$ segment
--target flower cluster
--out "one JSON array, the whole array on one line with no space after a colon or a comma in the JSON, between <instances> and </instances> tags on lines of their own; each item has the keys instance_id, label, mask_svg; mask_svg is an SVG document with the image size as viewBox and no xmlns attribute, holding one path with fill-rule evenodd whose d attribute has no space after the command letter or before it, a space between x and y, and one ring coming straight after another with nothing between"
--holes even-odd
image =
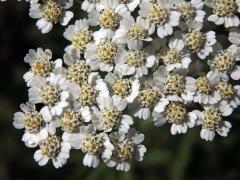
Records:
<instances>
[{"instance_id":1,"label":"flower cluster","mask_svg":"<svg viewBox=\"0 0 240 180\"><path fill-rule=\"evenodd\" d=\"M55 60L52 56L51 50L39 48L35 50L31 49L23 60L30 65L30 70L23 75L28 87L29 98L27 103L20 106L22 111L15 113L13 125L19 129L25 129L22 139L28 148L39 147L33 156L41 167L51 160L56 168L62 167L70 156L70 149L81 150L85 155L83 159L83 165L96 168L102 160L108 167L114 167L118 170L129 171L131 160L142 161L146 148L142 143L145 136L133 128L136 119L152 120L155 126L170 124L170 133L173 135L186 133L190 128L200 127L200 137L207 141L212 141L216 133L226 138L231 127L231 123L225 120L240 104L240 86L235 84L240 78L240 32L239 28L240 0L209 0L205 2L200 0L84 0L81 4L81 10L86 12L87 16L77 20L72 24L68 25L74 14L69 10L73 5L73 0L30 0L29 16L37 20L36 24L41 33L48 33L58 23L66 27L63 36L70 44L65 47L63 57ZM226 30L223 38L218 37L218 28L223 26Z\"/></svg>"}]
</instances>

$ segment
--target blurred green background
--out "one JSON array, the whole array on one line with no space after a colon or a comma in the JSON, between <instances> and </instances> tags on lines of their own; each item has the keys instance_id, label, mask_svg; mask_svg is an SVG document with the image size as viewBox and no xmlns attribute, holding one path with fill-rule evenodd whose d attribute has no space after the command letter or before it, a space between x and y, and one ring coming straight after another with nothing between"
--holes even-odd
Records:
<instances>
[{"instance_id":1,"label":"blurred green background","mask_svg":"<svg viewBox=\"0 0 240 180\"><path fill-rule=\"evenodd\" d=\"M154 127L152 121L140 121L136 122L137 129L145 134L145 144L148 149L143 162L132 162L132 170L126 173L119 172L114 169L109 168L102 164L96 169L85 168L82 164L82 153L72 149L70 158L67 165L58 170L54 169L51 163L44 167L39 167L33 159L33 154L35 150L25 147L21 140L24 131L14 129L12 125L12 119L14 112L19 111L19 105L27 100L27 89L22 77L29 67L24 63L23 58L30 48L36 49L37 47L50 48L54 54L54 58L62 57L63 50L67 43L62 36L64 29L57 25L48 35L42 35L35 26L36 21L28 17L28 11L29 5L25 2L17 2L8 0L8 2L0 4L0 105L0 180L7 180L12 179L17 180L54 179L82 179L93 180L98 179L111 180L115 179L134 180L142 179L153 180L161 179L166 180L240 180L240 111L236 111L232 116L227 119L234 125L228 137L224 138L217 136L214 142L206 142L200 139L199 134L200 128L191 129L186 135L180 135L174 136L170 135L169 126L159 127ZM81 12L77 11L76 17L81 17Z\"/></svg>"}]
</instances>

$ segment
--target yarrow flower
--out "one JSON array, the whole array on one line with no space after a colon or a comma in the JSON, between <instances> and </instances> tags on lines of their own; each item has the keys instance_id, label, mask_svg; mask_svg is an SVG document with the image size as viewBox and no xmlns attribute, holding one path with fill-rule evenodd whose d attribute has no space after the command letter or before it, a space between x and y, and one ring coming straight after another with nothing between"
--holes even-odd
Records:
<instances>
[{"instance_id":1,"label":"yarrow flower","mask_svg":"<svg viewBox=\"0 0 240 180\"><path fill-rule=\"evenodd\" d=\"M171 1L161 0L157 0L156 3L152 3L148 1L143 2L139 5L140 9L139 11L139 15L149 20L152 26L156 27L156 31L158 36L161 38L163 38L172 34L173 32L173 27L177 26L179 25L179 21L181 14L173 9L172 6L173 5Z\"/></svg>"},{"instance_id":2,"label":"yarrow flower","mask_svg":"<svg viewBox=\"0 0 240 180\"><path fill-rule=\"evenodd\" d=\"M38 48L36 51L32 49L28 51L30 52L25 56L24 61L30 65L31 69L26 73L25 73L23 78L24 78L28 86L30 86L34 78L38 76L41 77L47 77L49 76L51 72L57 73L59 72L60 73L62 69L62 60L60 59L55 60L57 61L52 61L52 54L51 50L47 49L45 51L41 48Z\"/></svg>"},{"instance_id":3,"label":"yarrow flower","mask_svg":"<svg viewBox=\"0 0 240 180\"><path fill-rule=\"evenodd\" d=\"M73 4L73 0L47 0L40 3L36 0L32 0L30 4L30 8L29 13L30 17L31 17L35 19L39 19L36 24L36 25L41 32L45 34L52 30L53 24L60 23L62 26L66 26L71 19L73 18L73 14L71 11L67 11L67 9L71 8Z\"/></svg>"},{"instance_id":4,"label":"yarrow flower","mask_svg":"<svg viewBox=\"0 0 240 180\"><path fill-rule=\"evenodd\" d=\"M65 48L65 52L69 52L74 49L80 54L85 52L86 48L86 45L90 43L92 40L92 31L89 30L89 25L87 19L83 19L76 21L74 25L69 25L66 29L63 35L67 40L71 41L71 45L69 45Z\"/></svg>"},{"instance_id":5,"label":"yarrow flower","mask_svg":"<svg viewBox=\"0 0 240 180\"><path fill-rule=\"evenodd\" d=\"M43 34L50 32L54 24L58 23L67 28L54 33L62 35L68 41L63 49L62 58L55 58L51 50L42 48L30 49L24 60L30 67L23 77L29 89L27 102L20 105L21 111L15 113L13 119L13 127L24 130L22 140L28 148L38 148L34 155L35 161L41 166L47 165L48 161L52 161L55 168L59 168L66 164L70 154L70 150L77 150L84 154L82 165L93 168L97 168L101 161L107 165L121 171L129 171L131 167L131 160L142 161L146 152L146 148L143 144L144 135L135 129L135 122L140 119L147 120L157 127L170 123L170 133L174 135L187 133L190 128L199 128L200 138L207 141L214 140L216 133L223 137L228 136L231 126L231 114L240 106L240 86L238 82L240 78L240 33L239 26L240 0L125 0L87 0L79 1L80 6L75 6L72 0L27 0L30 5L29 16L37 20L36 24ZM74 19L73 24L67 25L73 17L71 8L81 15L78 19Z\"/></svg>"},{"instance_id":6,"label":"yarrow flower","mask_svg":"<svg viewBox=\"0 0 240 180\"><path fill-rule=\"evenodd\" d=\"M237 14L239 10L240 5L240 1L236 0L211 0L208 5L212 8L213 8L213 14L208 17L208 20L213 22L217 25L222 25L223 23L226 28L233 27L238 27L240 23L240 22L239 18Z\"/></svg>"}]
</instances>

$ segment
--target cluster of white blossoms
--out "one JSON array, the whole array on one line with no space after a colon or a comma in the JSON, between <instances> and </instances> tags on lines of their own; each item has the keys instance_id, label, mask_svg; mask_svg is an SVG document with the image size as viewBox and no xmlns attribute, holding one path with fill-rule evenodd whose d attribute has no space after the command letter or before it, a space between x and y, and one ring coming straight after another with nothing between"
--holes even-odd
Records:
<instances>
[{"instance_id":1,"label":"cluster of white blossoms","mask_svg":"<svg viewBox=\"0 0 240 180\"><path fill-rule=\"evenodd\" d=\"M56 168L62 167L70 156L70 149L81 150L85 155L83 159L83 165L96 168L102 160L108 167L114 167L118 170L129 171L131 160L142 161L146 150L142 143L145 136L133 128L135 122L140 119L152 121L155 126L170 124L170 133L173 135L186 133L190 128L200 127L200 137L207 141L212 141L216 134L226 137L231 127L231 123L227 119L240 104L240 85L236 85L240 77L240 22L240 0L193 0L189 1L179 0L84 0L81 4L81 9L86 15L72 24L68 22L74 17L71 8L74 4L72 0L30 0L29 16L37 20L36 24L41 33L47 33L52 30L57 23L66 27L63 36L70 44L65 47L63 58L53 60L51 50L40 48L35 50L31 49L23 60L30 65L30 70L23 77L29 87L29 101L21 105L21 112L15 113L13 125L18 129L25 129L22 139L28 148L38 148L33 157L41 167L51 160Z\"/></svg>"}]
</instances>

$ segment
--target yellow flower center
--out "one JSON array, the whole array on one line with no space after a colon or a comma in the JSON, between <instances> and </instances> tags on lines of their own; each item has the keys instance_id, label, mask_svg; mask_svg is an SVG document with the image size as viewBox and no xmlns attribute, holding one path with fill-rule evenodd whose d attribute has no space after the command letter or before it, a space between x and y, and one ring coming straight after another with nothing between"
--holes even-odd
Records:
<instances>
[{"instance_id":1,"label":"yellow flower center","mask_svg":"<svg viewBox=\"0 0 240 180\"><path fill-rule=\"evenodd\" d=\"M150 87L145 87L147 88L143 88L139 93L138 97L138 101L142 107L150 107L155 105L159 98L159 94L160 95L158 90L154 88Z\"/></svg>"},{"instance_id":2,"label":"yellow flower center","mask_svg":"<svg viewBox=\"0 0 240 180\"><path fill-rule=\"evenodd\" d=\"M88 79L88 75L89 75L91 71L89 66L88 66L84 60L80 60L69 66L68 65L67 73L67 77L70 81L75 83L81 85L84 83L86 83Z\"/></svg>"},{"instance_id":3,"label":"yellow flower center","mask_svg":"<svg viewBox=\"0 0 240 180\"><path fill-rule=\"evenodd\" d=\"M165 90L167 94L174 95L179 95L184 91L185 87L185 79L182 75L176 74L169 74L165 79L164 84Z\"/></svg>"},{"instance_id":4,"label":"yellow flower center","mask_svg":"<svg viewBox=\"0 0 240 180\"><path fill-rule=\"evenodd\" d=\"M60 124L64 132L65 131L69 133L71 133L78 132L78 128L79 128L81 124L82 126L81 118L80 114L76 112L74 112L70 110L69 110L65 112L64 113L60 120Z\"/></svg>"},{"instance_id":5,"label":"yellow flower center","mask_svg":"<svg viewBox=\"0 0 240 180\"><path fill-rule=\"evenodd\" d=\"M170 49L166 51L161 57L161 58L164 62L165 65L175 64L177 63L181 63L182 57L181 53L177 50L175 49Z\"/></svg>"},{"instance_id":6,"label":"yellow flower center","mask_svg":"<svg viewBox=\"0 0 240 180\"><path fill-rule=\"evenodd\" d=\"M51 136L48 137L48 138L44 140L39 143L39 146L42 151L42 154L48 156L50 158L55 158L58 154L60 150L60 138L55 135Z\"/></svg>"},{"instance_id":7,"label":"yellow flower center","mask_svg":"<svg viewBox=\"0 0 240 180\"><path fill-rule=\"evenodd\" d=\"M120 19L120 18L118 14L111 10L103 10L101 13L100 17L99 18L99 23L101 27L105 28L109 28L113 29L117 27L119 25Z\"/></svg>"},{"instance_id":8,"label":"yellow flower center","mask_svg":"<svg viewBox=\"0 0 240 180\"><path fill-rule=\"evenodd\" d=\"M91 42L92 38L92 32L87 30L81 29L79 30L74 32L72 36L72 45L76 48L82 52L86 49L86 45L90 42Z\"/></svg>"},{"instance_id":9,"label":"yellow flower center","mask_svg":"<svg viewBox=\"0 0 240 180\"><path fill-rule=\"evenodd\" d=\"M228 16L232 15L235 11L237 7L235 0L214 0L213 9L214 12L220 16Z\"/></svg>"},{"instance_id":10,"label":"yellow flower center","mask_svg":"<svg viewBox=\"0 0 240 180\"><path fill-rule=\"evenodd\" d=\"M229 71L233 69L235 64L234 58L228 50L225 50L220 52L214 57L213 62L213 66L219 71Z\"/></svg>"},{"instance_id":11,"label":"yellow flower center","mask_svg":"<svg viewBox=\"0 0 240 180\"><path fill-rule=\"evenodd\" d=\"M185 42L189 49L193 52L198 52L202 47L205 41L205 37L203 33L201 31L197 30L191 30L190 32L186 34L185 41Z\"/></svg>"},{"instance_id":12,"label":"yellow flower center","mask_svg":"<svg viewBox=\"0 0 240 180\"><path fill-rule=\"evenodd\" d=\"M128 38L131 39L144 39L144 38L146 34L146 31L138 24L136 23L134 24L129 28L128 33Z\"/></svg>"},{"instance_id":13,"label":"yellow flower center","mask_svg":"<svg viewBox=\"0 0 240 180\"><path fill-rule=\"evenodd\" d=\"M47 77L49 75L53 68L53 64L51 60L50 62L48 59L41 59L37 60L33 63L31 65L31 69L34 74L44 77Z\"/></svg>"},{"instance_id":14,"label":"yellow flower center","mask_svg":"<svg viewBox=\"0 0 240 180\"><path fill-rule=\"evenodd\" d=\"M114 126L118 124L121 118L122 114L120 111L119 111L114 107L112 108L107 108L103 109L100 113L99 119L101 128L104 130L111 129L109 128L114 128Z\"/></svg>"},{"instance_id":15,"label":"yellow flower center","mask_svg":"<svg viewBox=\"0 0 240 180\"><path fill-rule=\"evenodd\" d=\"M131 89L131 85L129 79L118 79L113 85L112 87L114 94L124 97L128 95L129 95Z\"/></svg>"},{"instance_id":16,"label":"yellow flower center","mask_svg":"<svg viewBox=\"0 0 240 180\"><path fill-rule=\"evenodd\" d=\"M40 9L42 13L43 18L47 21L49 21L53 23L57 23L58 22L60 18L63 13L64 9L63 9L62 5L55 1L51 0L47 0L44 4L40 6Z\"/></svg>"},{"instance_id":17,"label":"yellow flower center","mask_svg":"<svg viewBox=\"0 0 240 180\"><path fill-rule=\"evenodd\" d=\"M97 135L93 135L89 134L83 141L81 145L81 150L85 153L94 153L96 154L98 152L102 145L101 140L101 138Z\"/></svg>"},{"instance_id":18,"label":"yellow flower center","mask_svg":"<svg viewBox=\"0 0 240 180\"><path fill-rule=\"evenodd\" d=\"M101 42L98 46L97 51L98 57L100 62L102 62L106 64L111 64L113 63L115 58L117 54L117 49L118 51L116 44L115 44L111 42L105 41L106 42Z\"/></svg>"},{"instance_id":19,"label":"yellow flower center","mask_svg":"<svg viewBox=\"0 0 240 180\"><path fill-rule=\"evenodd\" d=\"M86 84L83 84L80 88L79 96L78 101L80 105L85 106L90 106L94 105L94 104L96 101L96 91L92 85L88 84L84 83Z\"/></svg>"},{"instance_id":20,"label":"yellow flower center","mask_svg":"<svg viewBox=\"0 0 240 180\"><path fill-rule=\"evenodd\" d=\"M151 22L156 24L160 24L161 25L165 23L169 15L169 10L162 6L156 5L158 4L153 4L149 14L148 18L150 21Z\"/></svg>"},{"instance_id":21,"label":"yellow flower center","mask_svg":"<svg viewBox=\"0 0 240 180\"><path fill-rule=\"evenodd\" d=\"M42 125L42 121L43 122L40 114L36 111L30 111L32 112L28 112L25 114L25 118L23 123L26 131L33 134L37 134L40 130Z\"/></svg>"},{"instance_id":22,"label":"yellow flower center","mask_svg":"<svg viewBox=\"0 0 240 180\"><path fill-rule=\"evenodd\" d=\"M166 118L168 121L169 122L175 124L179 124L183 123L184 119L185 121L186 113L186 109L183 103L177 102L171 102L167 105L166 110Z\"/></svg>"},{"instance_id":23,"label":"yellow flower center","mask_svg":"<svg viewBox=\"0 0 240 180\"><path fill-rule=\"evenodd\" d=\"M138 67L144 65L146 60L145 57L144 53L143 51L139 51L135 50L137 51L129 51L126 57L125 62L127 64L130 66L133 66Z\"/></svg>"},{"instance_id":24,"label":"yellow flower center","mask_svg":"<svg viewBox=\"0 0 240 180\"><path fill-rule=\"evenodd\" d=\"M203 112L203 127L208 129L213 130L217 129L222 117L220 112L219 112L218 108L213 106L209 106L208 108L207 106Z\"/></svg>"},{"instance_id":25,"label":"yellow flower center","mask_svg":"<svg viewBox=\"0 0 240 180\"><path fill-rule=\"evenodd\" d=\"M229 100L230 100L234 97L235 93L235 91L232 85L228 83L224 83L222 82L215 86L216 89L219 93L222 99Z\"/></svg>"},{"instance_id":26,"label":"yellow flower center","mask_svg":"<svg viewBox=\"0 0 240 180\"><path fill-rule=\"evenodd\" d=\"M59 87L55 85L47 85L43 86L41 90L40 95L44 104L52 106L53 105L57 102L59 101L60 96Z\"/></svg>"},{"instance_id":27,"label":"yellow flower center","mask_svg":"<svg viewBox=\"0 0 240 180\"><path fill-rule=\"evenodd\" d=\"M184 3L179 3L181 4L177 5L177 10L181 13L181 17L182 19L187 21L188 20L193 19L196 15L195 9L191 6L191 4L186 2L182 2Z\"/></svg>"},{"instance_id":28,"label":"yellow flower center","mask_svg":"<svg viewBox=\"0 0 240 180\"><path fill-rule=\"evenodd\" d=\"M132 158L134 150L134 145L133 141L129 139L124 139L126 140L123 140L117 143L117 157L118 155L120 159L124 160L128 160Z\"/></svg>"},{"instance_id":29,"label":"yellow flower center","mask_svg":"<svg viewBox=\"0 0 240 180\"><path fill-rule=\"evenodd\" d=\"M204 77L199 77L196 79L196 83L197 91L201 93L202 94L210 94L211 90L211 87L208 80L206 76L202 76Z\"/></svg>"}]
</instances>

